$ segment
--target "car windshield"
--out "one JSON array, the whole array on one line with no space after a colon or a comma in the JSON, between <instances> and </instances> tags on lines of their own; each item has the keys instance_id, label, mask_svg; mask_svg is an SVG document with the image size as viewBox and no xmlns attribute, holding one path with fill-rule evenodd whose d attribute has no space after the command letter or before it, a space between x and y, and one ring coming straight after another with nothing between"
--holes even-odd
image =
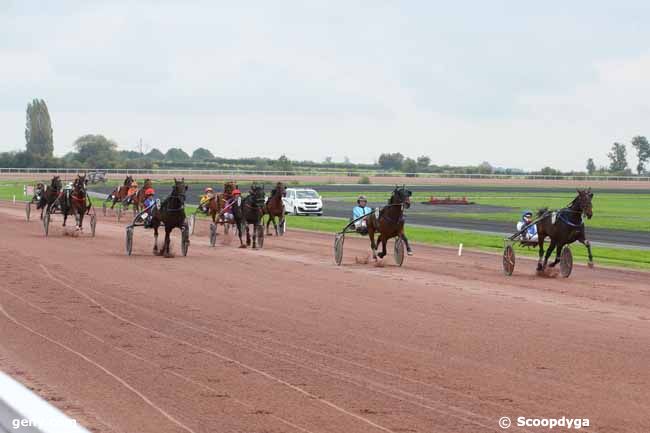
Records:
<instances>
[{"instance_id":1,"label":"car windshield","mask_svg":"<svg viewBox=\"0 0 650 433\"><path fill-rule=\"evenodd\" d=\"M310 190L306 190L302 191L296 191L296 195L298 199L303 199L318 198L318 193L317 195L316 191Z\"/></svg>"}]
</instances>

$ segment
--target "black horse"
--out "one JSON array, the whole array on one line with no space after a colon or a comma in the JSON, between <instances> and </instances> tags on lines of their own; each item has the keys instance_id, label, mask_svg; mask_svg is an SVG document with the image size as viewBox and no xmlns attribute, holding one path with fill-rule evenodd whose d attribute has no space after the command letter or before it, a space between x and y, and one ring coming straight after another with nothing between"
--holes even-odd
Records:
<instances>
[{"instance_id":1,"label":"black horse","mask_svg":"<svg viewBox=\"0 0 650 433\"><path fill-rule=\"evenodd\" d=\"M378 257L383 258L386 254L386 244L389 239L397 236L403 240L406 246L408 255L412 255L412 251L407 238L404 232L404 209L410 208L410 198L412 193L403 186L401 187L396 186L386 206L381 209L378 218L374 212L367 218L367 228L371 243L372 254L374 259ZM382 252L376 253L379 241L382 245ZM380 234L375 242L375 232Z\"/></svg>"},{"instance_id":2,"label":"black horse","mask_svg":"<svg viewBox=\"0 0 650 433\"><path fill-rule=\"evenodd\" d=\"M185 184L184 179L178 180L174 177L174 186L172 191L169 196L162 201L158 209L155 205L152 210L151 225L154 231L154 245L153 250L155 254L163 255L166 257L171 257L170 250L170 233L175 228L183 230L186 217L184 205L188 188ZM158 246L158 230L161 224L164 224L165 232L165 237L163 245L159 253Z\"/></svg>"},{"instance_id":3,"label":"black horse","mask_svg":"<svg viewBox=\"0 0 650 433\"><path fill-rule=\"evenodd\" d=\"M87 194L87 186L88 180L85 175L78 175L74 182L71 190L67 190L62 199L64 200L65 206L62 206L62 210L64 217L63 227L65 226L67 218L70 214L74 216L79 230L83 230L83 220L86 213L91 206L90 200Z\"/></svg>"},{"instance_id":4,"label":"black horse","mask_svg":"<svg viewBox=\"0 0 650 433\"><path fill-rule=\"evenodd\" d=\"M546 268L548 260L554 249L556 250L556 260L550 264L551 268L560 262L560 255L564 246L577 241L586 246L588 252L589 262L589 266L593 267L593 259L590 242L586 239L583 215L591 220L593 214L592 205L593 194L590 188L586 190L577 190L578 194L570 204L569 206L554 213L545 208L539 210L537 226L538 233L539 259L537 267L537 271L542 271ZM544 257L544 239L548 236L551 241Z\"/></svg>"},{"instance_id":5,"label":"black horse","mask_svg":"<svg viewBox=\"0 0 650 433\"><path fill-rule=\"evenodd\" d=\"M257 249L258 235L263 236L263 230L262 219L265 203L265 194L263 185L253 184L250 192L248 196L240 201L238 200L233 206L233 213L240 241L240 248L245 248L251 245L251 236L249 230L249 225L253 224L252 248ZM244 230L246 231L246 243L245 245L242 238ZM259 243L263 243L262 238Z\"/></svg>"},{"instance_id":6,"label":"black horse","mask_svg":"<svg viewBox=\"0 0 650 433\"><path fill-rule=\"evenodd\" d=\"M53 176L50 186L47 187L44 193L40 195L39 201L37 205L37 209L41 209L40 219L43 219L43 212L45 211L49 212L52 205L59 196L62 189L62 184L61 180L59 176Z\"/></svg>"}]
</instances>

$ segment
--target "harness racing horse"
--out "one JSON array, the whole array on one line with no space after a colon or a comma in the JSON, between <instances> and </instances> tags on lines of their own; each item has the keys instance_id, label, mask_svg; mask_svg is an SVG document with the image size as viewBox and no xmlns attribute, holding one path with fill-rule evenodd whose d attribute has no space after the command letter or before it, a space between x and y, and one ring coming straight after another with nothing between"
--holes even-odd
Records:
<instances>
[{"instance_id":1,"label":"harness racing horse","mask_svg":"<svg viewBox=\"0 0 650 433\"><path fill-rule=\"evenodd\" d=\"M123 185L115 188L107 198L112 200L111 210L112 210L117 202L121 202L126 199L130 186L133 181L133 177L129 174L125 179Z\"/></svg>"},{"instance_id":2,"label":"harness racing horse","mask_svg":"<svg viewBox=\"0 0 650 433\"><path fill-rule=\"evenodd\" d=\"M187 229L185 222L186 217L184 204L186 197L187 185L185 185L184 178L178 180L174 177L174 186L170 195L161 202L160 208L153 206L152 213L151 226L154 231L154 242L153 253L170 257L170 234L173 229L177 228L182 231ZM164 224L165 234L164 244L160 250L158 248L158 230L162 223Z\"/></svg>"},{"instance_id":3,"label":"harness racing horse","mask_svg":"<svg viewBox=\"0 0 650 433\"><path fill-rule=\"evenodd\" d=\"M386 256L386 244L389 238L398 237L403 241L407 248L408 255L412 255L412 251L407 238L404 233L404 209L410 208L410 198L412 193L403 186L401 187L396 186L389 200L387 205L380 210L379 216L374 212L367 218L367 227L372 249L373 259L382 258ZM376 254L377 246L380 241L382 245L382 252ZM375 233L380 234L375 242Z\"/></svg>"},{"instance_id":4,"label":"harness racing horse","mask_svg":"<svg viewBox=\"0 0 650 433\"><path fill-rule=\"evenodd\" d=\"M254 225L252 240L252 245L253 249L257 249L258 240L261 248L263 245L264 229L262 223L262 218L264 210L265 200L265 194L263 185L252 184L251 191L248 196L240 201L233 203L233 213L240 241L240 248L245 248L251 244L251 238L249 230L249 225ZM246 232L246 244L244 244L242 239L244 228Z\"/></svg>"},{"instance_id":5,"label":"harness racing horse","mask_svg":"<svg viewBox=\"0 0 650 433\"><path fill-rule=\"evenodd\" d=\"M593 268L593 259L590 241L586 239L583 215L590 219L593 217L592 200L594 195L590 188L586 190L577 190L578 195L573 200L568 207L561 209L556 213L554 219L552 212L545 208L539 210L537 224L539 252L539 259L536 271L541 272L546 268L548 260L554 249L556 250L556 259L548 266L553 267L560 262L560 256L565 245L578 241L587 247L589 262L589 266ZM544 239L548 236L551 239L550 244L546 252L544 257ZM545 260L542 262L543 255Z\"/></svg>"},{"instance_id":6,"label":"harness racing horse","mask_svg":"<svg viewBox=\"0 0 650 433\"><path fill-rule=\"evenodd\" d=\"M37 209L41 209L40 219L42 220L44 211L49 211L52 205L59 196L62 189L62 184L61 180L59 176L53 176L50 186L46 189L44 193L40 195L40 199L37 206Z\"/></svg>"},{"instance_id":7,"label":"harness racing horse","mask_svg":"<svg viewBox=\"0 0 650 433\"><path fill-rule=\"evenodd\" d=\"M277 216L280 225L284 224L285 210L283 200L283 198L286 194L286 190L285 186L282 182L278 182L275 188L271 192L271 196L264 207L264 213L268 215L268 219L266 225L266 234L270 236L272 235L269 230L269 226L272 221L276 236L278 235L278 227L275 220Z\"/></svg>"},{"instance_id":8,"label":"harness racing horse","mask_svg":"<svg viewBox=\"0 0 650 433\"><path fill-rule=\"evenodd\" d=\"M223 223L224 227L224 233L228 235L229 225L232 221L226 221L226 214L234 214L233 210L235 203L232 202L233 198L233 191L238 188L237 184L231 181L224 183L223 193L216 194L214 199L215 205L214 210L210 207L210 214L215 224L215 231L218 226L217 222ZM218 214L219 221L217 221L217 216Z\"/></svg>"},{"instance_id":9,"label":"harness racing horse","mask_svg":"<svg viewBox=\"0 0 650 433\"><path fill-rule=\"evenodd\" d=\"M145 179L144 185L135 192L131 197L131 203L133 206L134 215L137 215L137 213L144 209L145 191L149 188L153 188L151 179Z\"/></svg>"},{"instance_id":10,"label":"harness racing horse","mask_svg":"<svg viewBox=\"0 0 650 433\"><path fill-rule=\"evenodd\" d=\"M86 174L82 175L78 175L74 182L73 181L72 189L67 189L59 196L59 201L64 219L63 220L63 226L65 227L69 215L73 215L76 221L78 230L82 230L83 226L83 220L84 216L91 205L87 195L86 188L88 180L86 178Z\"/></svg>"}]
</instances>

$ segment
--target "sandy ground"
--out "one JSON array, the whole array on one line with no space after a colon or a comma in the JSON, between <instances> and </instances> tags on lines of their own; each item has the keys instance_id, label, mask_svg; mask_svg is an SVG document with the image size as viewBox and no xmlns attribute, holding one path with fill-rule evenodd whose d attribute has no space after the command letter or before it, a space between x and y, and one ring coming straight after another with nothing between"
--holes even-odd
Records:
<instances>
[{"instance_id":1,"label":"sandy ground","mask_svg":"<svg viewBox=\"0 0 650 433\"><path fill-rule=\"evenodd\" d=\"M383 176L379 177L371 176L369 179L372 184L378 184L393 185L397 184L443 186L449 185L468 186L500 186L554 188L581 188L590 187L600 189L633 189L650 190L650 181L643 179L636 181L621 181L547 180L514 178L510 179L488 179L421 177L411 177L397 176L393 177ZM203 180L210 181L227 179L236 180L253 180L273 182L280 181L288 183L295 181L303 183L329 183L356 184L359 180L359 176L322 175L304 176L252 175L221 175L199 174L187 174L183 176L186 180ZM40 176L34 175L26 176L25 174L0 173L0 179L31 179ZM150 176L154 179L171 179L182 175L157 174ZM109 174L108 179L124 180L125 174ZM67 179L75 177L68 173L60 173L63 178ZM51 179L52 173L41 177L45 179ZM145 175L136 175L137 178L143 178Z\"/></svg>"},{"instance_id":2,"label":"sandy ground","mask_svg":"<svg viewBox=\"0 0 650 433\"><path fill-rule=\"evenodd\" d=\"M520 261L513 277L502 276L498 256L466 251L461 258L451 249L416 246L416 254L398 269L388 256L384 267L356 263L355 257L365 257L368 245L364 239L347 238L343 267L332 264L332 235L292 231L282 238L267 238L264 250L239 250L234 242L208 247L206 225L198 227L187 257L163 258L151 255L152 233L138 229L133 257L124 254L124 227L108 217L99 219L96 238L65 236L56 219L46 240L39 221L25 222L23 209L3 203L0 211L0 367L96 432L305 432L316 433L397 432L494 432L501 416L589 418L591 427L582 431L613 432L650 432L650 279L648 273L576 266L570 279L536 277L532 261ZM544 431L548 429L512 426L509 431Z\"/></svg>"}]
</instances>

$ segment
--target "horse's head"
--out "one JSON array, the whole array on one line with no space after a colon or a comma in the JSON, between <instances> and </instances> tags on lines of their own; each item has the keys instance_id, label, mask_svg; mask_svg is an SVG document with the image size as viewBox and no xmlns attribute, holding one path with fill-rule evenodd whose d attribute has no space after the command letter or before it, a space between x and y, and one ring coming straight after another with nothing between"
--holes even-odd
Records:
<instances>
[{"instance_id":1,"label":"horse's head","mask_svg":"<svg viewBox=\"0 0 650 433\"><path fill-rule=\"evenodd\" d=\"M73 191L78 195L82 195L82 196L86 194L86 188L88 180L87 179L85 174L83 175L78 175L74 182L73 183Z\"/></svg>"},{"instance_id":2,"label":"horse's head","mask_svg":"<svg viewBox=\"0 0 650 433\"><path fill-rule=\"evenodd\" d=\"M52 179L51 183L51 187L55 190L57 190L57 191L62 189L62 182L60 178L60 176L54 176Z\"/></svg>"},{"instance_id":3,"label":"horse's head","mask_svg":"<svg viewBox=\"0 0 650 433\"><path fill-rule=\"evenodd\" d=\"M259 207L263 207L265 203L265 196L264 187L263 185L255 184L255 183L251 185L251 187L250 196L255 204Z\"/></svg>"},{"instance_id":4,"label":"horse's head","mask_svg":"<svg viewBox=\"0 0 650 433\"><path fill-rule=\"evenodd\" d=\"M577 189L578 196L574 199L573 204L575 206L575 210L580 211L590 219L592 218L593 214L592 204L592 200L594 195L591 191L591 187L586 190Z\"/></svg>"},{"instance_id":5,"label":"horse's head","mask_svg":"<svg viewBox=\"0 0 650 433\"><path fill-rule=\"evenodd\" d=\"M276 193L281 195L283 197L287 196L286 195L286 187L283 182L277 182L276 187Z\"/></svg>"},{"instance_id":6,"label":"horse's head","mask_svg":"<svg viewBox=\"0 0 650 433\"><path fill-rule=\"evenodd\" d=\"M125 186L130 186L133 181L133 179L132 175L127 175L129 176L126 176L124 183Z\"/></svg>"},{"instance_id":7,"label":"horse's head","mask_svg":"<svg viewBox=\"0 0 650 433\"><path fill-rule=\"evenodd\" d=\"M174 185L172 195L183 199L184 201L186 192L188 190L188 186L185 183L184 178L178 179L174 178ZM151 183L150 178L144 181L146 183L148 180L150 185Z\"/></svg>"},{"instance_id":8,"label":"horse's head","mask_svg":"<svg viewBox=\"0 0 650 433\"><path fill-rule=\"evenodd\" d=\"M412 194L411 190L406 189L404 185L402 187L396 186L393 192L389 201L389 204L394 205L403 205L407 210L410 206L410 198Z\"/></svg>"}]
</instances>

